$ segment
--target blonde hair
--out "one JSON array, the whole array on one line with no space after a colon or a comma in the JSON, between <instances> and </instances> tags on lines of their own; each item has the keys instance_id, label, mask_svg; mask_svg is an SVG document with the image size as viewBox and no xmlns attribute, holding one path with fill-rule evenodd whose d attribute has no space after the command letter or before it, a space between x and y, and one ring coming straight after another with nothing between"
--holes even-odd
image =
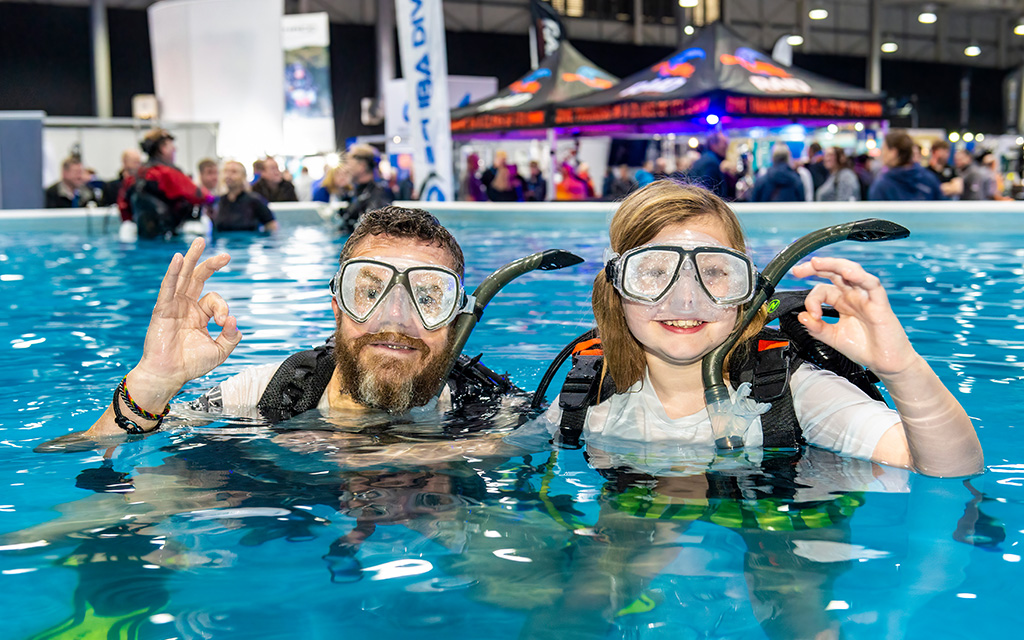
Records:
<instances>
[{"instance_id":1,"label":"blonde hair","mask_svg":"<svg viewBox=\"0 0 1024 640\"><path fill-rule=\"evenodd\" d=\"M741 226L736 216L724 201L705 189L669 180L659 180L632 193L622 201L611 222L610 231L611 249L619 254L649 242L666 227L698 221L719 223L724 231L730 247L746 253L746 246ZM623 391L642 379L647 366L643 347L628 329L624 313L621 296L601 271L595 278L592 302L604 353L604 374L611 375L617 390ZM741 345L763 328L768 313L762 308L743 334L737 345ZM745 305L738 310L741 317L745 309Z\"/></svg>"}]
</instances>

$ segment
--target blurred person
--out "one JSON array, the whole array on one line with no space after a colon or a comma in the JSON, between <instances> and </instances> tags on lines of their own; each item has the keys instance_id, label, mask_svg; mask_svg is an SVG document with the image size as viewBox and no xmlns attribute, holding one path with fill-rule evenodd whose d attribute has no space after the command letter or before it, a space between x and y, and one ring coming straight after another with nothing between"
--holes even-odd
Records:
<instances>
[{"instance_id":1,"label":"blurred person","mask_svg":"<svg viewBox=\"0 0 1024 640\"><path fill-rule=\"evenodd\" d=\"M349 198L349 205L342 214L342 232L351 232L361 216L367 212L389 205L393 200L393 194L387 186L378 180L378 169L379 157L376 149L368 144L356 144L350 148L344 163L345 170L351 178L352 186Z\"/></svg>"},{"instance_id":2,"label":"blurred person","mask_svg":"<svg viewBox=\"0 0 1024 640\"><path fill-rule=\"evenodd\" d=\"M1000 170L998 157L992 152L985 152L982 156L980 161L981 165L991 171L995 178L995 189L994 200L1013 200L1010 197L1005 195L1005 184L1002 172Z\"/></svg>"},{"instance_id":3,"label":"blurred person","mask_svg":"<svg viewBox=\"0 0 1024 640\"><path fill-rule=\"evenodd\" d=\"M778 144L773 148L772 157L772 166L762 175L756 179L753 189L750 194L750 202L786 202L805 201L804 185L797 172L790 166L791 158L791 152L786 144Z\"/></svg>"},{"instance_id":4,"label":"blurred person","mask_svg":"<svg viewBox=\"0 0 1024 640\"><path fill-rule=\"evenodd\" d=\"M61 180L48 187L44 192L45 200L45 209L85 207L87 203L95 201L95 196L92 190L86 186L86 177L81 160L76 156L70 156L62 162Z\"/></svg>"},{"instance_id":5,"label":"blurred person","mask_svg":"<svg viewBox=\"0 0 1024 640\"><path fill-rule=\"evenodd\" d=\"M958 175L963 180L963 189L960 196L960 200L995 200L996 188L996 181L994 173L980 164L970 152L965 149L959 149L954 156L954 163L957 169Z\"/></svg>"},{"instance_id":6,"label":"blurred person","mask_svg":"<svg viewBox=\"0 0 1024 640\"><path fill-rule=\"evenodd\" d=\"M658 157L654 162L654 167L653 171L654 179L657 180L663 179L669 177L670 173L668 167L668 162L666 158L662 157Z\"/></svg>"},{"instance_id":7,"label":"blurred person","mask_svg":"<svg viewBox=\"0 0 1024 640\"><path fill-rule=\"evenodd\" d=\"M955 170L949 163L951 147L949 142L943 139L937 139L932 144L927 168L939 181L943 194L947 197L959 196L963 190L962 180L957 176Z\"/></svg>"},{"instance_id":8,"label":"blurred person","mask_svg":"<svg viewBox=\"0 0 1024 640\"><path fill-rule=\"evenodd\" d=\"M796 164L795 169L799 177L804 188L805 196L805 201L813 201L814 197L813 178L805 163L801 162Z\"/></svg>"},{"instance_id":9,"label":"blurred person","mask_svg":"<svg viewBox=\"0 0 1024 640\"><path fill-rule=\"evenodd\" d=\"M860 186L860 200L867 200L870 187L874 180L876 174L871 170L872 158L866 154L859 154L854 160L853 165L853 169L858 178Z\"/></svg>"},{"instance_id":10,"label":"blurred person","mask_svg":"<svg viewBox=\"0 0 1024 640\"><path fill-rule=\"evenodd\" d=\"M230 231L258 231L261 227L268 232L275 232L279 226L274 216L261 196L250 191L245 168L240 162L231 161L224 163L223 176L226 193L218 199L214 208L212 218L215 230L219 232Z\"/></svg>"},{"instance_id":11,"label":"blurred person","mask_svg":"<svg viewBox=\"0 0 1024 640\"><path fill-rule=\"evenodd\" d=\"M313 191L311 200L315 202L325 202L323 203L335 202L347 199L348 193L352 186L351 178L344 166L327 167L324 177L319 184Z\"/></svg>"},{"instance_id":12,"label":"blurred person","mask_svg":"<svg viewBox=\"0 0 1024 640\"><path fill-rule=\"evenodd\" d=\"M542 173L539 164L536 160L531 160L529 166L530 174L524 181L524 196L526 201L545 201L547 193L547 182Z\"/></svg>"},{"instance_id":13,"label":"blurred person","mask_svg":"<svg viewBox=\"0 0 1024 640\"><path fill-rule=\"evenodd\" d=\"M481 181L485 188L488 199L493 202L521 201L521 180L515 171L515 166L507 164L507 154L503 149L495 152L493 165L483 172Z\"/></svg>"},{"instance_id":14,"label":"blurred person","mask_svg":"<svg viewBox=\"0 0 1024 640\"><path fill-rule=\"evenodd\" d=\"M104 201L104 195L106 187L106 183L98 177L94 168L83 166L83 177L85 184L85 188L91 191L94 201L99 205L113 204Z\"/></svg>"},{"instance_id":15,"label":"blurred person","mask_svg":"<svg viewBox=\"0 0 1024 640\"><path fill-rule=\"evenodd\" d=\"M400 174L397 168L394 169L394 175L396 179L396 184L393 190L396 200L408 201L417 199L413 175L413 169L410 167L404 177L398 180Z\"/></svg>"},{"instance_id":16,"label":"blurred person","mask_svg":"<svg viewBox=\"0 0 1024 640\"><path fill-rule=\"evenodd\" d=\"M284 177L276 160L270 156L263 160L263 170L259 178L252 186L254 192L262 196L267 202L294 202L298 201L294 185Z\"/></svg>"},{"instance_id":17,"label":"blurred person","mask_svg":"<svg viewBox=\"0 0 1024 640\"><path fill-rule=\"evenodd\" d=\"M808 170L811 174L813 183L813 191L815 194L828 177L829 172L824 165L824 159L822 146L816 141L810 144L808 148L808 161L807 166Z\"/></svg>"},{"instance_id":18,"label":"blurred person","mask_svg":"<svg viewBox=\"0 0 1024 640\"><path fill-rule=\"evenodd\" d=\"M673 173L673 177L688 177L694 166L701 157L701 153L694 149L689 149L683 153L678 162L676 171Z\"/></svg>"},{"instance_id":19,"label":"blurred person","mask_svg":"<svg viewBox=\"0 0 1024 640\"><path fill-rule=\"evenodd\" d=\"M925 200L940 200L945 199L937 178L929 171L920 165L913 162L913 141L904 131L896 130L885 134L882 150L882 159L888 170L874 181L869 190L869 200L882 201Z\"/></svg>"},{"instance_id":20,"label":"blurred person","mask_svg":"<svg viewBox=\"0 0 1024 640\"><path fill-rule=\"evenodd\" d=\"M829 172L829 176L816 193L814 198L818 201L838 201L843 202L860 200L861 191L858 176L850 167L844 151L838 147L830 147L824 150L823 164Z\"/></svg>"},{"instance_id":21,"label":"blurred person","mask_svg":"<svg viewBox=\"0 0 1024 640\"><path fill-rule=\"evenodd\" d=\"M460 183L458 200L467 201L482 202L487 201L487 197L485 188L479 176L479 155L475 153L470 153L466 159L466 166Z\"/></svg>"},{"instance_id":22,"label":"blurred person","mask_svg":"<svg viewBox=\"0 0 1024 640\"><path fill-rule=\"evenodd\" d=\"M725 198L730 198L730 181L722 170L722 164L726 157L729 145L729 141L723 132L715 132L708 137L706 149L688 173L691 183L703 186L720 197Z\"/></svg>"},{"instance_id":23,"label":"blurred person","mask_svg":"<svg viewBox=\"0 0 1024 640\"><path fill-rule=\"evenodd\" d=\"M136 175L142 165L142 157L139 151L134 149L127 149L121 153L121 161L122 167L115 179L106 183L104 194L104 203L109 204L116 204L124 179L128 175Z\"/></svg>"},{"instance_id":24,"label":"blurred person","mask_svg":"<svg viewBox=\"0 0 1024 640\"><path fill-rule=\"evenodd\" d=\"M253 161L252 165L253 173L253 177L250 184L255 184L259 180L264 169L264 160L258 159Z\"/></svg>"},{"instance_id":25,"label":"blurred person","mask_svg":"<svg viewBox=\"0 0 1024 640\"><path fill-rule=\"evenodd\" d=\"M310 175L308 167L304 166L300 170L299 176L294 181L296 195L299 201L308 201L312 200L313 185L313 181Z\"/></svg>"},{"instance_id":26,"label":"blurred person","mask_svg":"<svg viewBox=\"0 0 1024 640\"><path fill-rule=\"evenodd\" d=\"M604 197L608 200L618 200L624 197L637 188L637 182L630 177L627 165L623 164L615 168L609 186L609 190L605 192Z\"/></svg>"},{"instance_id":27,"label":"blurred person","mask_svg":"<svg viewBox=\"0 0 1024 640\"><path fill-rule=\"evenodd\" d=\"M204 188L211 193L215 193L218 189L219 183L219 169L217 161L210 158L204 158L199 162L197 166L199 174L199 184Z\"/></svg>"},{"instance_id":28,"label":"blurred person","mask_svg":"<svg viewBox=\"0 0 1024 640\"><path fill-rule=\"evenodd\" d=\"M923 150L921 144L914 142L912 148L912 162L919 165L922 164L923 154Z\"/></svg>"},{"instance_id":29,"label":"blurred person","mask_svg":"<svg viewBox=\"0 0 1024 640\"><path fill-rule=\"evenodd\" d=\"M126 177L118 197L118 203L123 222L133 221L136 225L137 237L153 238L176 233L184 221L199 218L198 207L212 202L213 196L205 189L194 184L190 178L174 165L176 150L173 136L166 129L156 128L148 131L139 145L149 158L136 175Z\"/></svg>"},{"instance_id":30,"label":"blurred person","mask_svg":"<svg viewBox=\"0 0 1024 640\"><path fill-rule=\"evenodd\" d=\"M639 187L643 187L649 184L655 180L654 169L654 160L647 160L636 173L634 177Z\"/></svg>"}]
</instances>

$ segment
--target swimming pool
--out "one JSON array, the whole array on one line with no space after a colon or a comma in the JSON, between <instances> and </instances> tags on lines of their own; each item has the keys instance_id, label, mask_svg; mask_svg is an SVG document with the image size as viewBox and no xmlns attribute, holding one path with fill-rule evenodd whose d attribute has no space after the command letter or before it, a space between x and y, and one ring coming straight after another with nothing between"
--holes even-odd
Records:
<instances>
[{"instance_id":1,"label":"swimming pool","mask_svg":"<svg viewBox=\"0 0 1024 640\"><path fill-rule=\"evenodd\" d=\"M900 209L886 215L914 232L908 240L880 245L844 243L821 251L860 260L881 277L915 345L975 419L986 453L987 473L970 481L928 479L815 452L800 459L772 458L753 469L742 460L724 459L707 476L679 473L676 452L654 452L642 461L619 451L546 451L514 459L463 458L460 462L375 470L339 466L334 455L305 440L242 424L175 427L106 452L36 453L33 448L57 436L87 427L107 402L115 382L138 357L161 272L183 242L122 245L101 230L9 231L0 236L0 289L5 309L0 417L0 626L4 638L71 637L113 629L114 637L167 638L517 638L802 637L840 629L846 638L943 638L1008 636L1024 622L1017 608L1024 513L1024 437L1020 435L1024 337L1024 216L988 210L972 216L949 206L936 213ZM589 289L607 238L607 207L491 208L485 213L450 207L437 210L466 248L469 285L515 257L553 246L573 250L589 260L578 268L523 276L495 298L465 350L533 390L548 362L564 344L590 326ZM326 282L334 271L342 240L322 225L287 225L278 237L240 236L214 240L234 261L210 285L231 303L246 339L223 367L185 388L190 395L251 364L269 362L320 342L333 328ZM806 230L875 214L853 209L800 209L740 210L758 265ZM622 472L624 461L648 474Z\"/></svg>"}]
</instances>

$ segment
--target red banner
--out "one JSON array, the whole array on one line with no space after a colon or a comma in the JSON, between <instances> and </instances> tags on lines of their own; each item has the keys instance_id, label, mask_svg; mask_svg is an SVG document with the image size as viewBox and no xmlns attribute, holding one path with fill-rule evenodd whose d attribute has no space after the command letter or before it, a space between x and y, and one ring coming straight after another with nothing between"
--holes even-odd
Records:
<instances>
[{"instance_id":1,"label":"red banner","mask_svg":"<svg viewBox=\"0 0 1024 640\"><path fill-rule=\"evenodd\" d=\"M708 112L710 104L710 98L697 98L695 99L681 99L644 102L633 102L591 107L556 108L555 117L555 125L568 125L635 120L658 120L688 117Z\"/></svg>"},{"instance_id":2,"label":"red banner","mask_svg":"<svg viewBox=\"0 0 1024 640\"><path fill-rule=\"evenodd\" d=\"M725 111L730 114L744 116L815 116L877 119L883 117L883 108L881 102L867 101L856 101L807 97L769 98L737 96L727 96L725 102Z\"/></svg>"},{"instance_id":3,"label":"red banner","mask_svg":"<svg viewBox=\"0 0 1024 640\"><path fill-rule=\"evenodd\" d=\"M451 131L454 133L491 130L545 127L545 114L543 110L493 114L482 114L451 120Z\"/></svg>"}]
</instances>

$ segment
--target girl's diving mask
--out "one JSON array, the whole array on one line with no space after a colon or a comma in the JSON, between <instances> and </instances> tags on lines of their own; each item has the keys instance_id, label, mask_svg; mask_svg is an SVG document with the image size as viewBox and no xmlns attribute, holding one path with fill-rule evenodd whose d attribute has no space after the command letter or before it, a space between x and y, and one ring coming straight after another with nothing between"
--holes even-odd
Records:
<instances>
[{"instance_id":1,"label":"girl's diving mask","mask_svg":"<svg viewBox=\"0 0 1024 640\"><path fill-rule=\"evenodd\" d=\"M448 324L461 312L473 309L474 302L471 296L467 296L457 273L443 266L414 264L404 260L399 261L407 264L403 266L372 258L355 258L345 262L331 281L331 290L342 310L357 323L365 323L389 296L397 286L403 288L426 330L435 330Z\"/></svg>"},{"instance_id":2,"label":"girl's diving mask","mask_svg":"<svg viewBox=\"0 0 1024 640\"><path fill-rule=\"evenodd\" d=\"M614 287L627 299L645 305L661 305L682 297L691 307L712 310L722 310L732 308L751 300L755 292L756 270L749 257L738 251L721 245L710 236L687 231L677 236L629 250L620 255L616 253L606 255L605 275Z\"/></svg>"}]
</instances>

